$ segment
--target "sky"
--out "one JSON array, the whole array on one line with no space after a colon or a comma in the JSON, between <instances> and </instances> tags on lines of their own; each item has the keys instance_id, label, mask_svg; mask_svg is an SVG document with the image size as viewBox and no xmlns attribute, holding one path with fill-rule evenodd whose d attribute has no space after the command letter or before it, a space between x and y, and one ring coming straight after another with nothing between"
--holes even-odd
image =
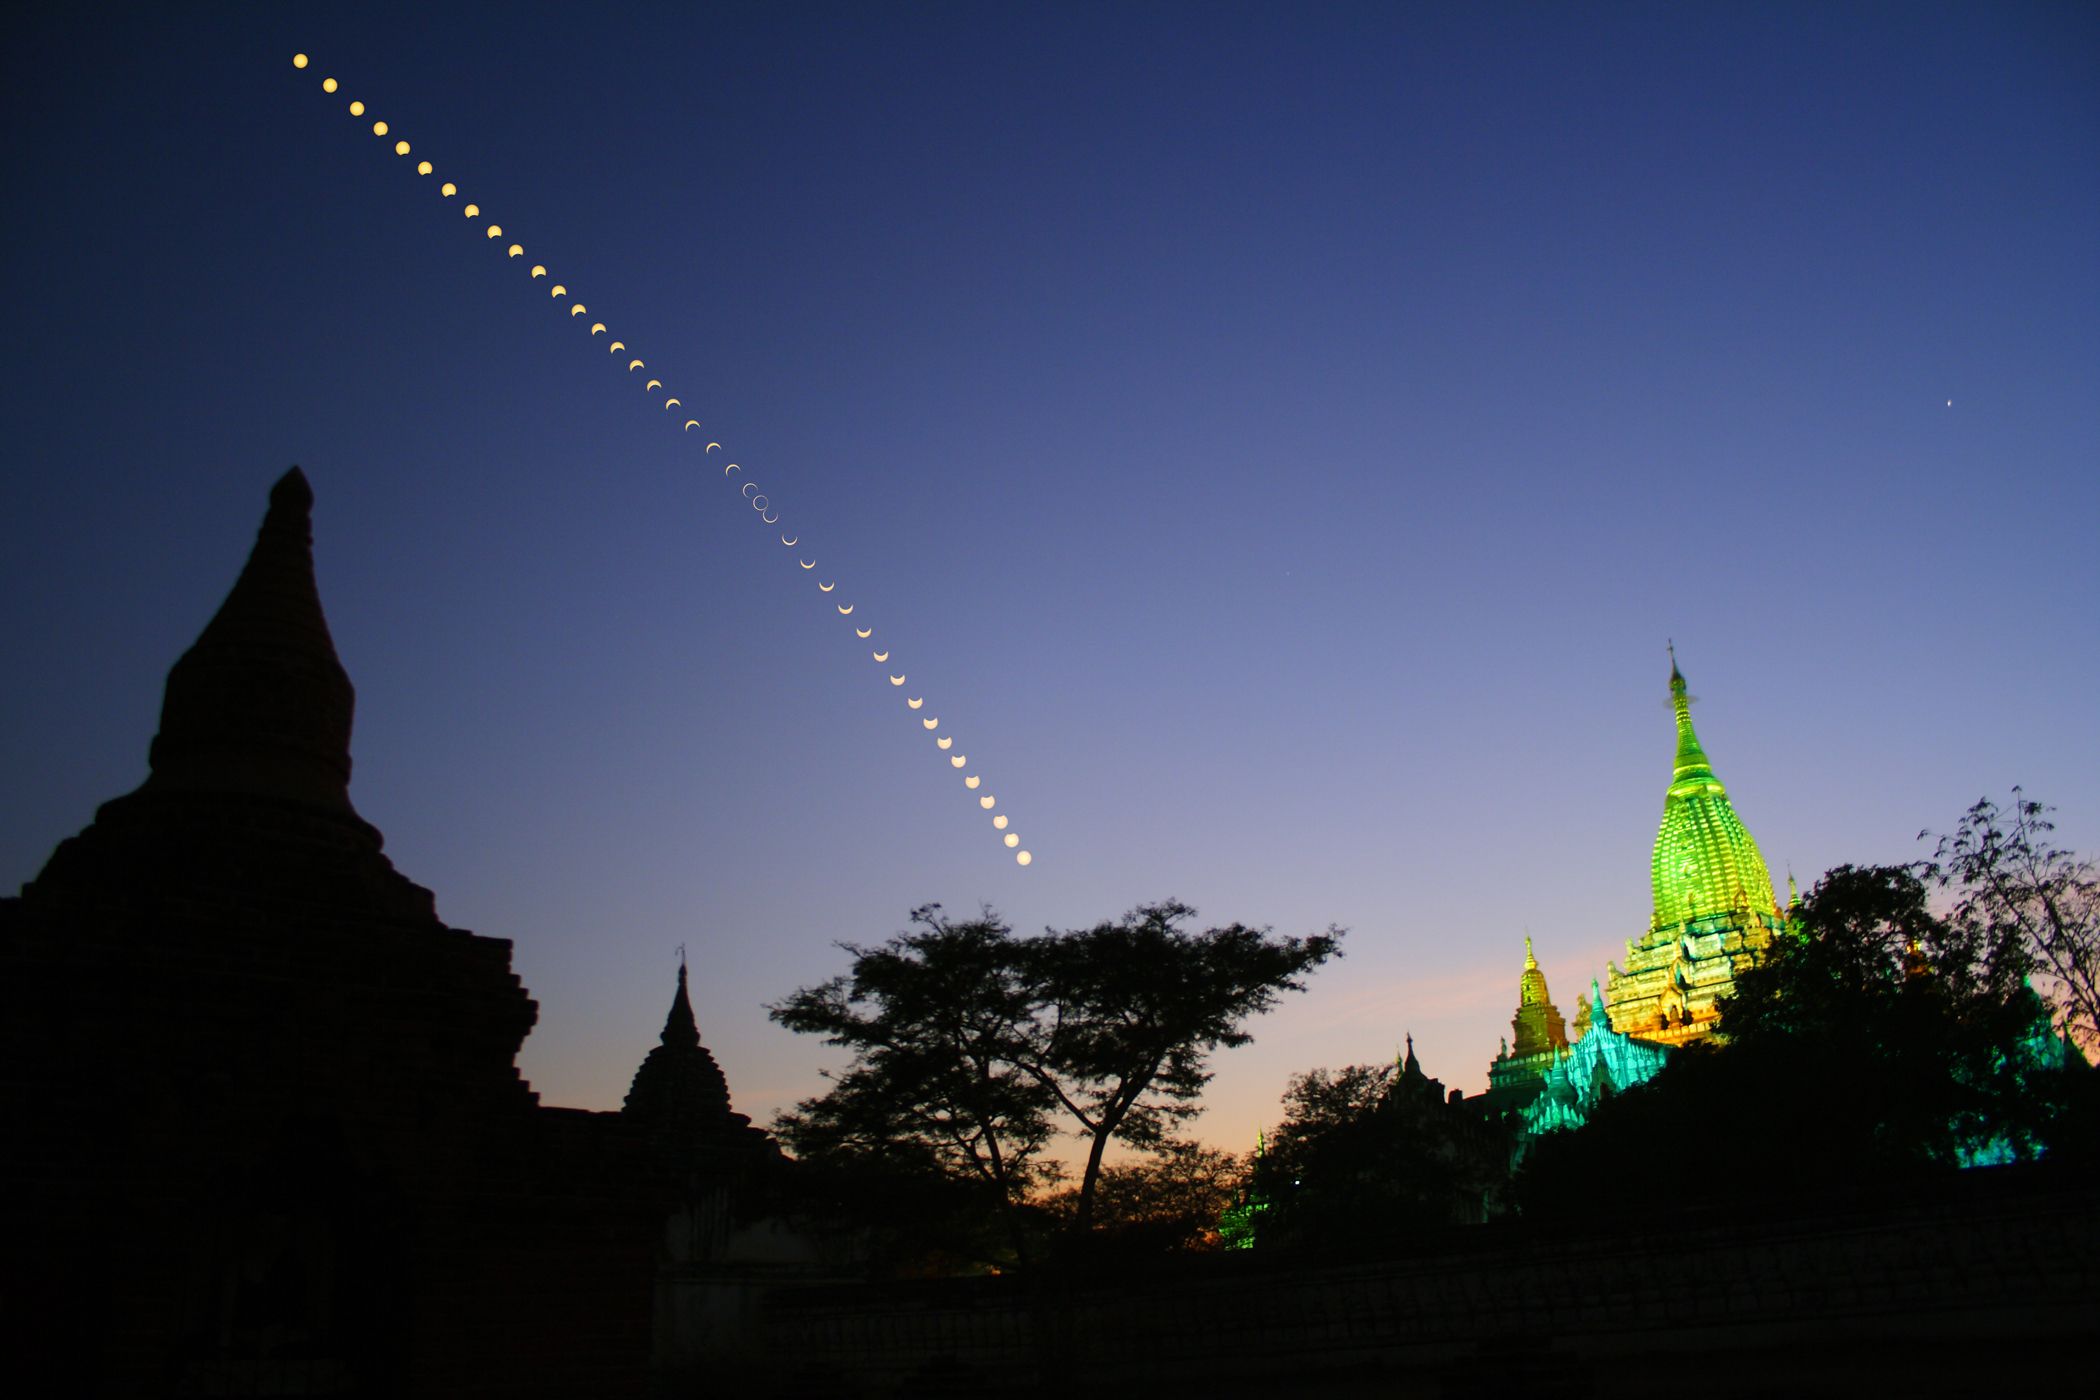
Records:
<instances>
[{"instance_id":1,"label":"sky","mask_svg":"<svg viewBox=\"0 0 2100 1400\"><path fill-rule=\"evenodd\" d=\"M2100 10L2079 5L1204 5L42 6L5 45L8 336L0 501L0 890L31 879L57 843L142 779L164 678L238 574L274 478L298 462L314 484L317 573L338 652L358 688L352 799L449 924L508 939L541 1014L520 1063L545 1103L613 1109L663 1021L682 944L703 1036L757 1120L820 1089L834 1052L771 1024L764 1009L937 902L958 917L989 904L1021 931L1086 926L1167 897L1285 934L1346 926L1345 954L1219 1057L1198 1136L1244 1148L1296 1072L1389 1058L1410 1032L1429 1073L1476 1092L1514 1009L1527 931L1563 1010L1649 921L1649 856L1674 748L1665 642L1675 640L1706 749L1776 876L1917 857L1980 796L2052 802L2066 845L2100 851L2100 242ZM932 715L983 784L969 792L921 724ZM1035 859L1021 869L976 799L987 794Z\"/></svg>"}]
</instances>

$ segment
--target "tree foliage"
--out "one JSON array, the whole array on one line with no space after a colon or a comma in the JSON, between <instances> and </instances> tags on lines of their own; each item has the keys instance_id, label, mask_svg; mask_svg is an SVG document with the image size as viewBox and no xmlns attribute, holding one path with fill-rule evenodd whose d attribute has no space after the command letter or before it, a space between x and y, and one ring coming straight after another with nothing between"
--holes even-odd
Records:
<instances>
[{"instance_id":1,"label":"tree foliage","mask_svg":"<svg viewBox=\"0 0 2100 1400\"><path fill-rule=\"evenodd\" d=\"M1211 1050L1248 1041L1245 1024L1339 950L1340 931L1285 939L1238 924L1196 932L1182 926L1195 911L1171 900L1090 928L1019 938L989 910L967 923L947 920L936 905L913 911L911 928L879 946L842 945L853 960L848 974L796 992L769 1010L775 1021L850 1051L851 1059L827 1092L780 1116L775 1125L797 1156L899 1170L919 1169L974 1186L1007 1221L1010 1253L1023 1263L1028 1253L1023 1207L1057 1175L1046 1152L1060 1122L1087 1142L1086 1164L1068 1206L1075 1231L1092 1225L1109 1145L1166 1148L1174 1126L1196 1112Z\"/></svg>"},{"instance_id":2,"label":"tree foliage","mask_svg":"<svg viewBox=\"0 0 2100 1400\"><path fill-rule=\"evenodd\" d=\"M2093 862L2051 845L2049 807L2027 798L2016 786L2010 807L2001 808L1986 798L1973 805L1953 833L1940 838L1928 873L1941 887L1957 893L1952 922L1979 942L2019 947L2037 984L2053 1006L2057 1026L2092 1058L2100 1057L2100 875Z\"/></svg>"},{"instance_id":3,"label":"tree foliage","mask_svg":"<svg viewBox=\"0 0 2100 1400\"><path fill-rule=\"evenodd\" d=\"M1338 952L1339 930L1304 938L1278 938L1238 923L1194 933L1179 926L1196 912L1178 901L1165 901L1089 929L1047 934L1022 946L1021 958L1044 1002L1027 1068L1049 1089L1089 1145L1074 1216L1077 1229L1088 1228L1106 1149L1113 1140L1148 1149L1166 1141L1173 1127L1198 1111L1196 1100L1212 1076L1206 1062L1212 1049L1242 1045L1252 1039L1243 1022L1272 1008L1282 991L1303 989L1302 975Z\"/></svg>"},{"instance_id":4,"label":"tree foliage","mask_svg":"<svg viewBox=\"0 0 2100 1400\"><path fill-rule=\"evenodd\" d=\"M1188 1140L1176 1139L1159 1143L1151 1152L1106 1165L1099 1175L1093 1206L1090 1258L1133 1258L1169 1253L1205 1251L1220 1247L1219 1220L1244 1191L1250 1159ZM1045 1208L1069 1226L1076 1222L1077 1186L1047 1198Z\"/></svg>"},{"instance_id":5,"label":"tree foliage","mask_svg":"<svg viewBox=\"0 0 2100 1400\"><path fill-rule=\"evenodd\" d=\"M1263 1248L1334 1250L1445 1225L1475 1223L1499 1212L1507 1184L1512 1141L1509 1129L1477 1104L1451 1103L1439 1082L1425 1078L1419 1069L1374 1063L1294 1075L1284 1096L1284 1120L1268 1138L1253 1172L1251 1220L1257 1244Z\"/></svg>"},{"instance_id":6,"label":"tree foliage","mask_svg":"<svg viewBox=\"0 0 2100 1400\"><path fill-rule=\"evenodd\" d=\"M851 1051L851 1061L827 1092L776 1118L775 1128L796 1156L847 1174L932 1175L973 1187L1005 1223L1014 1256L1025 1261L1028 1248L1016 1208L1050 1173L1042 1154L1051 1137L1049 1089L1026 1067L1041 1001L1015 959L1011 929L989 913L963 924L946 920L936 904L912 911L912 928L875 947L842 945L853 959L849 974L797 992L768 1010L779 1024Z\"/></svg>"}]
</instances>

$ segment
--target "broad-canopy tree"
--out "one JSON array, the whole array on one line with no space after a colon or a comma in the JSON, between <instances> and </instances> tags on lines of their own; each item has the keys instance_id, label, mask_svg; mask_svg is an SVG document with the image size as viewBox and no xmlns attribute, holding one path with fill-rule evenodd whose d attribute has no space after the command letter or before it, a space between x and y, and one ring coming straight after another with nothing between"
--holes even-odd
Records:
<instances>
[{"instance_id":1,"label":"broad-canopy tree","mask_svg":"<svg viewBox=\"0 0 2100 1400\"><path fill-rule=\"evenodd\" d=\"M1205 1063L1213 1048L1240 1046L1252 1039L1243 1022L1272 1008L1282 991L1303 989L1302 975L1338 952L1339 930L1304 938L1278 938L1238 923L1194 933L1179 926L1196 911L1171 899L1088 929L1048 933L1017 947L1043 1002L1025 1067L1046 1087L1089 1143L1073 1220L1080 1231L1092 1223L1094 1193L1110 1142L1151 1149L1165 1141L1173 1127L1199 1111L1196 1100L1212 1076Z\"/></svg>"},{"instance_id":2,"label":"broad-canopy tree","mask_svg":"<svg viewBox=\"0 0 2100 1400\"><path fill-rule=\"evenodd\" d=\"M1172 1126L1194 1114L1212 1049L1250 1040L1245 1024L1339 950L1340 929L1296 939L1237 924L1195 932L1181 926L1195 911L1168 900L1091 928L1020 938L989 909L967 923L950 922L931 904L912 913L913 928L876 947L842 944L853 960L848 974L796 992L768 1010L777 1022L850 1051L852 1059L827 1092L780 1116L775 1126L797 1155L924 1163L952 1177L977 1183L1009 1220L1014 1253L1026 1259L1023 1203L1056 1174L1045 1153L1059 1117L1088 1144L1086 1163L1070 1208L1074 1229L1089 1228L1109 1145L1155 1148L1168 1143Z\"/></svg>"}]
</instances>

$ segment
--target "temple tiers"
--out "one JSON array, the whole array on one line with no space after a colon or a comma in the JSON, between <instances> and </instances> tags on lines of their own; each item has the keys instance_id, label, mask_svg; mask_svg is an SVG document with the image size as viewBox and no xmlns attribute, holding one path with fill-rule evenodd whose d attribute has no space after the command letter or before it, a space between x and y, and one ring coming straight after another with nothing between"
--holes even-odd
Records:
<instances>
[{"instance_id":1,"label":"temple tiers","mask_svg":"<svg viewBox=\"0 0 2100 1400\"><path fill-rule=\"evenodd\" d=\"M1652 859L1653 914L1647 934L1628 944L1625 968L1609 968L1606 985L1610 1027L1618 1032L1672 1045L1704 1038L1714 1032L1719 1000L1732 990L1735 975L1755 963L1783 921L1765 862L1703 751L1690 717L1690 698L1673 653L1670 685L1677 732L1677 750Z\"/></svg>"}]
</instances>

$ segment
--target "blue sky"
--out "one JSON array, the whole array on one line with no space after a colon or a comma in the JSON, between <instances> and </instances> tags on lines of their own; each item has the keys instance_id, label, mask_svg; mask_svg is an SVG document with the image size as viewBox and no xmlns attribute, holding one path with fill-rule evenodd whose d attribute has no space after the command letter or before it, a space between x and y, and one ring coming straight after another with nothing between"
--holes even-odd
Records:
<instances>
[{"instance_id":1,"label":"blue sky","mask_svg":"<svg viewBox=\"0 0 2100 1400\"><path fill-rule=\"evenodd\" d=\"M2055 805L2069 844L2100 849L2100 563L2100 17L2074 6L1207 6L264 6L36 17L8 48L9 462L1 482L0 884L28 880L57 841L142 777L163 676L231 584L276 474L298 461L315 484L318 573L339 650L359 689L353 798L450 922L507 938L543 1012L523 1065L548 1102L614 1107L661 1020L680 943L692 951L699 1021L746 1112L815 1092L825 1052L768 1024L763 1004L844 967L833 941L884 938L916 904L994 905L1022 929L1087 924L1164 896L1290 933L1347 925L1347 954L1220 1062L1203 1135L1237 1146L1268 1120L1289 1073L1387 1056L1410 1029L1431 1072L1475 1090L1512 1011L1527 928L1563 1007L1648 919L1647 863L1672 749L1664 639L1676 640L1708 751L1775 872L1918 855L1915 834L2016 783ZM937 713L1037 860L1020 870L919 720ZM623 338L687 408L669 415L600 347ZM523 269L538 260L591 310L572 320ZM736 494L758 480L782 516L768 529ZM470 198L507 231L494 245L457 208Z\"/></svg>"}]
</instances>

